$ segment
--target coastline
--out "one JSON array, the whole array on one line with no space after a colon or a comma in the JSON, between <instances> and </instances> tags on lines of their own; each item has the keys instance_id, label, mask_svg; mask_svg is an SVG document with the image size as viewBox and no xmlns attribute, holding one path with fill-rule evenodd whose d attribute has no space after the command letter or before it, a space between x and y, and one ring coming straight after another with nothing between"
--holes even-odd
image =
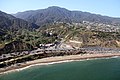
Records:
<instances>
[{"instance_id":1,"label":"coastline","mask_svg":"<svg viewBox=\"0 0 120 80\"><path fill-rule=\"evenodd\" d=\"M33 66L42 65L46 65L58 63L68 62L75 61L86 60L90 59L103 58L108 58L118 56L120 56L120 53L107 53L103 54L98 53L94 54L83 54L75 55L61 56L51 57L39 59L31 61L25 62L27 63L21 63L18 67L16 64L9 67L4 68L0 68L0 75L3 74L10 73L11 72L20 71L28 68Z\"/></svg>"}]
</instances>

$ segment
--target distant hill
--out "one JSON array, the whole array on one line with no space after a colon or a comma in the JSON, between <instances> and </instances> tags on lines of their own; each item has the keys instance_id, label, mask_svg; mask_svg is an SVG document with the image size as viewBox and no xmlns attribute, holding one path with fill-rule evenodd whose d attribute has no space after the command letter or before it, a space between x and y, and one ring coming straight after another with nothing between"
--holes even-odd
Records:
<instances>
[{"instance_id":1,"label":"distant hill","mask_svg":"<svg viewBox=\"0 0 120 80\"><path fill-rule=\"evenodd\" d=\"M0 32L2 33L4 31L11 31L9 30L14 31L21 29L29 29L29 30L34 28L38 28L38 26L36 24L27 22L27 21L17 18L9 14L5 13L1 11L0 12Z\"/></svg>"},{"instance_id":2,"label":"distant hill","mask_svg":"<svg viewBox=\"0 0 120 80\"><path fill-rule=\"evenodd\" d=\"M19 12L13 15L15 16L15 17L23 19L29 22L35 23L39 25L49 23L56 21L59 22L77 22L86 21L95 22L109 24L113 24L117 25L115 24L119 25L118 24L120 25L120 18L116 18L105 16L100 15L96 14L92 14L87 12L77 11L71 11L64 8L57 7L55 6L51 6L53 7L49 7L45 9L33 10L23 12Z\"/></svg>"}]
</instances>

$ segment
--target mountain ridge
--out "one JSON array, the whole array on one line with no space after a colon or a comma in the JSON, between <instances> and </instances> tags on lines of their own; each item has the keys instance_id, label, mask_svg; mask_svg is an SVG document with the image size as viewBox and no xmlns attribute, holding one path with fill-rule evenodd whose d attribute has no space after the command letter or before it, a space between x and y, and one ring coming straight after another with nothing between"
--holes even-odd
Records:
<instances>
[{"instance_id":1,"label":"mountain ridge","mask_svg":"<svg viewBox=\"0 0 120 80\"><path fill-rule=\"evenodd\" d=\"M32 28L38 28L36 27L38 26L33 23L29 23L26 21L15 17L11 15L4 12L0 11L0 29L5 30L13 30L11 29L15 30L19 30L21 28L31 29Z\"/></svg>"},{"instance_id":2,"label":"mountain ridge","mask_svg":"<svg viewBox=\"0 0 120 80\"><path fill-rule=\"evenodd\" d=\"M35 23L39 25L47 23L51 23L55 21L62 22L75 22L80 23L78 22L85 21L96 22L108 24L119 24L120 26L120 18L116 18L107 16L103 16L99 14L95 14L87 12L77 11L73 11L72 9L72 11L67 9L55 6L53 6L43 9L33 10L22 12L21 12L14 14L15 17L23 19L29 22L31 22Z\"/></svg>"}]
</instances>

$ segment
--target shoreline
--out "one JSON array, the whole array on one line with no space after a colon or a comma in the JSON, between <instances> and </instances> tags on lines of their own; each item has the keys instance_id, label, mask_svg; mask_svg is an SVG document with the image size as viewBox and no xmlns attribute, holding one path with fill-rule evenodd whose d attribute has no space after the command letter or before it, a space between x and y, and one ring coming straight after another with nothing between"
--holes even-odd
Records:
<instances>
[{"instance_id":1,"label":"shoreline","mask_svg":"<svg viewBox=\"0 0 120 80\"><path fill-rule=\"evenodd\" d=\"M102 58L106 58L117 57L115 56L120 57L120 53L106 53L104 54L96 53L94 54L84 54L80 55L82 54L76 55L67 55L69 56L65 55L67 56L62 56L50 57L39 59L31 61L29 61L25 63L21 63L20 66L15 65L17 64L4 68L0 68L0 75L9 73L23 70L34 66L41 65L41 66L44 65L54 64L59 63L68 62L77 61L81 61L91 59L89 60L94 59L98 58L96 59Z\"/></svg>"}]
</instances>

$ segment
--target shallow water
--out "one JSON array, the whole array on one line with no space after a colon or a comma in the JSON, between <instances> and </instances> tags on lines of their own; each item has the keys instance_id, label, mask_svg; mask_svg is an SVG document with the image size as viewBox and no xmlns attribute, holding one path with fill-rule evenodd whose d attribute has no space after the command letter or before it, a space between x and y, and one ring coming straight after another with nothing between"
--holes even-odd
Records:
<instances>
[{"instance_id":1,"label":"shallow water","mask_svg":"<svg viewBox=\"0 0 120 80\"><path fill-rule=\"evenodd\" d=\"M0 76L0 80L120 80L120 58L112 58L110 59L100 59L92 60L80 61L68 62L64 63L56 64L41 66L37 66L31 67L27 69L17 72L12 72L7 74L1 75Z\"/></svg>"}]
</instances>

